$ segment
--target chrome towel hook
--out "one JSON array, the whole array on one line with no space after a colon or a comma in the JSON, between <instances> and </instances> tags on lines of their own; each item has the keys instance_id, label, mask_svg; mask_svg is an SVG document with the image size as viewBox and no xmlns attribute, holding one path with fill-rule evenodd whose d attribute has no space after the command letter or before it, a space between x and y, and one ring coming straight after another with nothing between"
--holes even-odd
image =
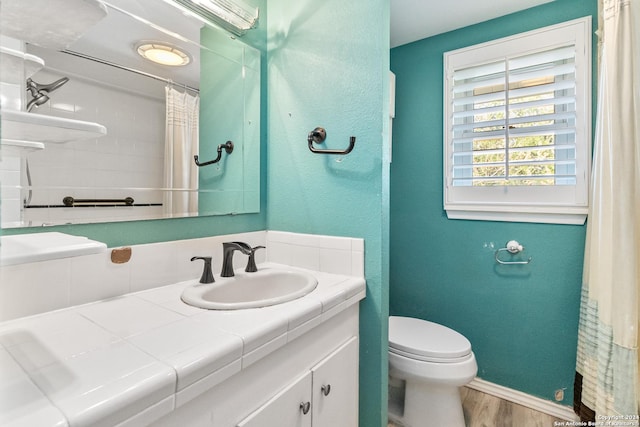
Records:
<instances>
[{"instance_id":1,"label":"chrome towel hook","mask_svg":"<svg viewBox=\"0 0 640 427\"><path fill-rule=\"evenodd\" d=\"M525 261L504 261L499 258L500 252L506 251L512 254L517 254L523 251L524 247L521 244L514 240L507 241L506 247L497 249L495 252L495 259L497 263L504 265L522 265L529 264L532 260L531 256Z\"/></svg>"},{"instance_id":2,"label":"chrome towel hook","mask_svg":"<svg viewBox=\"0 0 640 427\"><path fill-rule=\"evenodd\" d=\"M326 130L321 127L317 127L309 133L308 136L308 146L310 151L314 153L323 154L332 154L345 155L350 153L353 149L355 145L356 137L351 135L349 142L349 146L343 150L329 149L318 149L313 146L314 143L319 144L325 141L326 137Z\"/></svg>"}]
</instances>

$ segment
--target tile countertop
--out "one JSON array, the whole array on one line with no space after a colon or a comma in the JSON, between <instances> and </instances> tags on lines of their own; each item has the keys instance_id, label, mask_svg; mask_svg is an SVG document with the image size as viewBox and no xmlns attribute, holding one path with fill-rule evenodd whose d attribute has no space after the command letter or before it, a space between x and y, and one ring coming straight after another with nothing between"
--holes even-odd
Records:
<instances>
[{"instance_id":1,"label":"tile countertop","mask_svg":"<svg viewBox=\"0 0 640 427\"><path fill-rule=\"evenodd\" d=\"M180 296L184 288L196 283L197 279L89 304L14 320L0 324L0 425L7 426L96 426L134 423L138 414L146 419L157 419L216 385L365 297L365 282L363 278L310 271L319 281L317 288L306 296L283 304L255 309L221 311L200 309L183 303ZM295 269L289 266L267 263L260 265L259 269L276 267Z\"/></svg>"}]
</instances>

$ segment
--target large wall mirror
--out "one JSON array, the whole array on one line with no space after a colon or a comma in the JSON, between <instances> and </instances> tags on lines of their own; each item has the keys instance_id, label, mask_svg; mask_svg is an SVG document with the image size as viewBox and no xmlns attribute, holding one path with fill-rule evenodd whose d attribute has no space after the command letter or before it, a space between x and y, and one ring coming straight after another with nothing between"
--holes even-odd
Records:
<instances>
[{"instance_id":1,"label":"large wall mirror","mask_svg":"<svg viewBox=\"0 0 640 427\"><path fill-rule=\"evenodd\" d=\"M260 203L260 51L220 29L206 25L162 0L33 0L5 0L2 4L0 79L2 102L1 116L0 181L2 185L2 228L258 212ZM155 52L173 65L160 64L146 58ZM192 156L197 155L200 165L219 158L218 162L199 167Z\"/></svg>"}]
</instances>

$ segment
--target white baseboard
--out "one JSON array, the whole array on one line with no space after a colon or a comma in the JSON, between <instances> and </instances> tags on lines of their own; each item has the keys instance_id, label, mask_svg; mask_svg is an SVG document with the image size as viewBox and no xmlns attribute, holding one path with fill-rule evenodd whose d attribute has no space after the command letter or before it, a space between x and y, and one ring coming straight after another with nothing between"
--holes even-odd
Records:
<instances>
[{"instance_id":1,"label":"white baseboard","mask_svg":"<svg viewBox=\"0 0 640 427\"><path fill-rule=\"evenodd\" d=\"M466 387L486 393L500 398L529 408L555 417L567 421L579 421L578 417L573 411L571 407L562 405L540 398L516 390L483 380L479 378L474 378Z\"/></svg>"}]
</instances>

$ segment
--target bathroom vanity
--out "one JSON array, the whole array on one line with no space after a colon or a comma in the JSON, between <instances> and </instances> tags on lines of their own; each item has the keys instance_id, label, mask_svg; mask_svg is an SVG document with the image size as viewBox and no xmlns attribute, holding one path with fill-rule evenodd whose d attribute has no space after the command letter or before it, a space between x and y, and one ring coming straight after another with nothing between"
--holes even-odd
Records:
<instances>
[{"instance_id":1,"label":"bathroom vanity","mask_svg":"<svg viewBox=\"0 0 640 427\"><path fill-rule=\"evenodd\" d=\"M358 313L357 304L346 308L332 317L311 330L295 338L298 332L291 333L292 340L268 356L252 362L252 357L243 358L241 371L189 401L189 394L177 395L176 409L158 421L157 425L166 426L185 425L205 426L272 427L297 426L329 427L358 425Z\"/></svg>"},{"instance_id":2,"label":"bathroom vanity","mask_svg":"<svg viewBox=\"0 0 640 427\"><path fill-rule=\"evenodd\" d=\"M357 425L358 379L358 301L364 297L364 279L313 272L320 277L317 289L297 300L265 308L225 311L205 310L189 306L179 300L182 289L193 284L189 281L114 299L7 322L0 326L2 371L10 374L11 389L5 389L3 394L28 390L23 399L3 399L0 417L4 425L29 425L128 426L157 424L163 426L316 426Z\"/></svg>"},{"instance_id":3,"label":"bathroom vanity","mask_svg":"<svg viewBox=\"0 0 640 427\"><path fill-rule=\"evenodd\" d=\"M365 282L363 276L329 272L327 258L319 254L352 255L356 266L361 262L361 252L337 249L335 245L352 248L352 239L308 237L326 248L312 249L324 262L315 269L289 265L299 263L293 254L311 250L309 240L285 233L260 232L248 236L272 249L258 264L259 271L285 270L313 276L319 281L314 290L299 298L267 307L235 310L206 310L186 304L180 299L184 290L197 285L198 278L6 321L0 324L0 370L3 380L0 384L0 424L8 426L177 426L263 427L308 426L358 426L359 301L365 297ZM9 266L2 271L3 286L21 274L20 266ZM203 240L174 242L171 246L173 255L188 244L202 248ZM134 258L146 249L133 247ZM288 264L270 262L278 258L290 260ZM282 242L291 238L301 245ZM314 257L303 257L306 263ZM54 260L57 266L65 260Z\"/></svg>"}]
</instances>

